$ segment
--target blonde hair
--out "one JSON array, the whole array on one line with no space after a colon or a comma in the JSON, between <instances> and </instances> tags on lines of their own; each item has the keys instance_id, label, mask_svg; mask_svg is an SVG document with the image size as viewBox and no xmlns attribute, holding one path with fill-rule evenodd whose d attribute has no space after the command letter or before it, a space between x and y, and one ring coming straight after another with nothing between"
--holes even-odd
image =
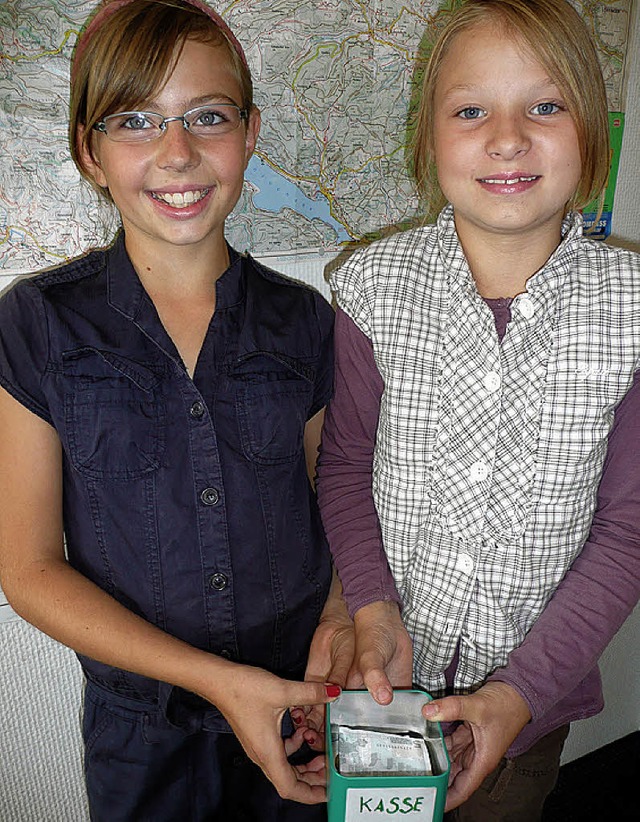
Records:
<instances>
[{"instance_id":1,"label":"blonde hair","mask_svg":"<svg viewBox=\"0 0 640 822\"><path fill-rule=\"evenodd\" d=\"M608 178L610 157L606 91L593 40L583 20L566 0L467 0L462 5L452 8L449 19L437 38L425 69L413 140L413 168L419 191L430 216L445 203L438 184L433 155L433 113L435 93L443 61L458 34L478 24L495 23L521 38L546 70L561 92L576 127L582 164L582 174L577 188L567 206L567 210L582 208L603 193Z\"/></svg>"},{"instance_id":2,"label":"blonde hair","mask_svg":"<svg viewBox=\"0 0 640 822\"><path fill-rule=\"evenodd\" d=\"M160 89L165 77L178 58L186 41L190 39L225 48L241 89L241 106L249 111L253 109L253 90L251 76L238 43L233 43L219 24L201 8L186 0L131 0L104 17L102 23L93 30L75 56L72 67L70 103L69 140L72 157L80 173L100 194L111 200L109 192L96 184L82 159L85 151L91 155L93 126L106 115L123 110L133 109L152 97Z\"/></svg>"}]
</instances>

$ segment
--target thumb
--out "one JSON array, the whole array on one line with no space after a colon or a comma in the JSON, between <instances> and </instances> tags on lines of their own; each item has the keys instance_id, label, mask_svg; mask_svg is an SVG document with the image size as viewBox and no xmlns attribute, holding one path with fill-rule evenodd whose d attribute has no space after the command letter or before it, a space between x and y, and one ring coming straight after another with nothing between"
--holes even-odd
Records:
<instances>
[{"instance_id":1,"label":"thumb","mask_svg":"<svg viewBox=\"0 0 640 822\"><path fill-rule=\"evenodd\" d=\"M393 700L393 691L389 680L385 672L386 662L386 656L376 647L373 648L369 648L361 652L358 661L358 667L365 686L375 701L382 705L387 705Z\"/></svg>"},{"instance_id":2,"label":"thumb","mask_svg":"<svg viewBox=\"0 0 640 822\"><path fill-rule=\"evenodd\" d=\"M339 685L343 689L347 683L352 661L352 654L347 655L339 655L334 660L331 668L326 676L328 683Z\"/></svg>"},{"instance_id":3,"label":"thumb","mask_svg":"<svg viewBox=\"0 0 640 822\"><path fill-rule=\"evenodd\" d=\"M375 701L381 705L388 705L393 699L393 690L390 681L382 669L376 668L372 668L364 673L364 683L367 689Z\"/></svg>"},{"instance_id":4,"label":"thumb","mask_svg":"<svg viewBox=\"0 0 640 822\"><path fill-rule=\"evenodd\" d=\"M451 696L439 699L426 703L422 709L422 714L426 720L441 722L466 721L474 721L475 717L475 713L473 710L473 702L467 697Z\"/></svg>"},{"instance_id":5,"label":"thumb","mask_svg":"<svg viewBox=\"0 0 640 822\"><path fill-rule=\"evenodd\" d=\"M292 683L288 693L288 702L290 706L298 706L302 705L307 706L325 704L334 700L341 694L342 690L339 685L331 683L318 683L310 681Z\"/></svg>"}]
</instances>

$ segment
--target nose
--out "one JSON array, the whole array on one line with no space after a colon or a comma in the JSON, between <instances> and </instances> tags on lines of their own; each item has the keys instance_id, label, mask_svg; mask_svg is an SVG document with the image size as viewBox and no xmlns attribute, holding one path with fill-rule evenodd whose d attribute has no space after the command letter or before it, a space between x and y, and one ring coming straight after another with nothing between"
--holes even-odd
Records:
<instances>
[{"instance_id":1,"label":"nose","mask_svg":"<svg viewBox=\"0 0 640 822\"><path fill-rule=\"evenodd\" d=\"M526 127L526 123L522 117L510 114L502 114L495 117L487 140L486 149L488 154L496 159L511 160L527 153L531 145L531 141Z\"/></svg>"},{"instance_id":2,"label":"nose","mask_svg":"<svg viewBox=\"0 0 640 822\"><path fill-rule=\"evenodd\" d=\"M182 171L192 168L198 164L200 155L195 138L185 129L183 119L179 117L165 119L165 129L162 135L155 141L157 146L157 164L162 168L174 169Z\"/></svg>"}]
</instances>

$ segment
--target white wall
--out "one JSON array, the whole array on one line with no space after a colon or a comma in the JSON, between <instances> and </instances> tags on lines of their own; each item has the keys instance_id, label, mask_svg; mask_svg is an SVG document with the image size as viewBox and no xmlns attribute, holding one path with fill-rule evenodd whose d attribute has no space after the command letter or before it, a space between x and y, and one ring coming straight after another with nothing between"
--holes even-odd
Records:
<instances>
[{"instance_id":1,"label":"white wall","mask_svg":"<svg viewBox=\"0 0 640 822\"><path fill-rule=\"evenodd\" d=\"M61 646L15 616L6 605L0 605L0 643L2 664L0 670L0 821L5 822L83 822L88 819L82 772L82 748L79 723L80 715L81 671L76 659L70 650Z\"/></svg>"},{"instance_id":2,"label":"white wall","mask_svg":"<svg viewBox=\"0 0 640 822\"><path fill-rule=\"evenodd\" d=\"M573 723L563 753L562 762L566 763L580 757L593 750L640 729L640 607L638 607L616 636L603 655L600 662L605 700L605 710L598 715L590 719Z\"/></svg>"},{"instance_id":3,"label":"white wall","mask_svg":"<svg viewBox=\"0 0 640 822\"><path fill-rule=\"evenodd\" d=\"M631 30L629 59L627 65L627 97L625 129L619 175L619 182L616 193L611 240L612 244L628 245L640 252L640 0L634 0L634 19Z\"/></svg>"}]
</instances>

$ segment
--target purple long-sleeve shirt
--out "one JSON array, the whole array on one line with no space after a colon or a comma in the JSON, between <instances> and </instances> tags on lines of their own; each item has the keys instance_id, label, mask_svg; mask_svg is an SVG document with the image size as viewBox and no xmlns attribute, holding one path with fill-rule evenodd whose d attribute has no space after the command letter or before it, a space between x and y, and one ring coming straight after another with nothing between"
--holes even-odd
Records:
<instances>
[{"instance_id":1,"label":"purple long-sleeve shirt","mask_svg":"<svg viewBox=\"0 0 640 822\"><path fill-rule=\"evenodd\" d=\"M580 553L521 645L510 654L507 664L488 678L510 684L528 703L532 719L509 749L509 756L519 755L552 729L571 720L589 717L602 709L602 694L597 660L640 598L640 381L640 372L616 411L590 534ZM376 366L371 342L340 309L336 316L336 363L334 396L326 416L318 469L317 489L324 525L351 615L370 602L385 600L401 602L382 545L380 526L372 495L372 467L383 382ZM493 312L499 337L503 337L510 318L510 300L486 300Z\"/></svg>"}]
</instances>

